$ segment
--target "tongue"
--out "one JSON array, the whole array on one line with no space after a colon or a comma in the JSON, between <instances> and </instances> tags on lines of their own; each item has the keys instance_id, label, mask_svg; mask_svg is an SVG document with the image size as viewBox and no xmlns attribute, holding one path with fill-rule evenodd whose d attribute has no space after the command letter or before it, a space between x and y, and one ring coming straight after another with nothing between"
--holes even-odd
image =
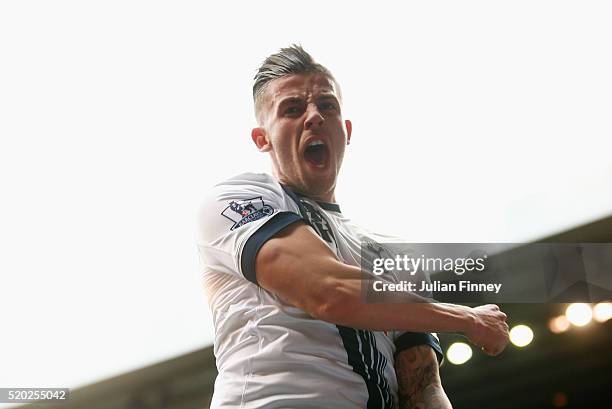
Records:
<instances>
[{"instance_id":1,"label":"tongue","mask_svg":"<svg viewBox=\"0 0 612 409\"><path fill-rule=\"evenodd\" d=\"M327 149L325 145L317 145L307 148L305 152L305 159L313 164L318 167L324 167L327 156Z\"/></svg>"}]
</instances>

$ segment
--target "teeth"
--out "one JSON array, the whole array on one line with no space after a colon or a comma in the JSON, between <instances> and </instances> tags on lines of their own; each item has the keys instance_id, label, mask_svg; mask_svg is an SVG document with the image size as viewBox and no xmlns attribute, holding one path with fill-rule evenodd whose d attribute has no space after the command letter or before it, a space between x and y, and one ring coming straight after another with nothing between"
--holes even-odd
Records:
<instances>
[{"instance_id":1,"label":"teeth","mask_svg":"<svg viewBox=\"0 0 612 409\"><path fill-rule=\"evenodd\" d=\"M309 147L312 146L324 145L324 142L319 140L315 140L317 141L313 141L308 144Z\"/></svg>"}]
</instances>

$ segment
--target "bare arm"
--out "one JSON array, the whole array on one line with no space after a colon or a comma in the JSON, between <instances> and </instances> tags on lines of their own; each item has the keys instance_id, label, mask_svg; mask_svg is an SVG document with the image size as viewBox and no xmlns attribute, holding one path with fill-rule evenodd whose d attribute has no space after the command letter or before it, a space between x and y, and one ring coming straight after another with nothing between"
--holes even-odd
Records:
<instances>
[{"instance_id":1,"label":"bare arm","mask_svg":"<svg viewBox=\"0 0 612 409\"><path fill-rule=\"evenodd\" d=\"M452 406L442 387L439 372L438 363L433 349L427 345L420 345L400 352L395 359L395 367L399 389L399 409L452 409Z\"/></svg>"},{"instance_id":2,"label":"bare arm","mask_svg":"<svg viewBox=\"0 0 612 409\"><path fill-rule=\"evenodd\" d=\"M258 283L265 289L275 294L289 303L304 310L314 317L336 324L370 330L403 330L421 332L456 332L465 334L476 345L484 347L486 352L495 355L504 349L508 340L506 317L496 306L490 305L473 308L453 304L435 303L363 303L362 298L362 273L359 268L342 263L310 227L300 221L289 226L262 246L256 258L256 272Z\"/></svg>"}]
</instances>

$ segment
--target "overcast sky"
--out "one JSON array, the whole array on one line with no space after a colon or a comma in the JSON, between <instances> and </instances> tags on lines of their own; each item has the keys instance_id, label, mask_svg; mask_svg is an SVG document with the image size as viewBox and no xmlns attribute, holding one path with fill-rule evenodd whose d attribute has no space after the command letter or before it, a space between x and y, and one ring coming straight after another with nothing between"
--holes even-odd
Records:
<instances>
[{"instance_id":1,"label":"overcast sky","mask_svg":"<svg viewBox=\"0 0 612 409\"><path fill-rule=\"evenodd\" d=\"M344 213L370 229L403 237L410 242L522 242L536 239L612 214L612 163L610 159L612 128L612 7L608 1L450 1L361 3L313 1L299 3L236 1L216 4L188 1L5 1L0 2L0 173L2 193L0 204L0 311L2 322L0 357L0 387L81 386L212 344L213 329L198 270L195 236L195 213L206 190L215 182L245 171L268 172L268 157L257 152L250 140L253 118L251 94L253 72L267 55L292 43L300 43L318 60L334 72L344 91L344 117L353 120L353 134L336 194Z\"/></svg>"}]
</instances>

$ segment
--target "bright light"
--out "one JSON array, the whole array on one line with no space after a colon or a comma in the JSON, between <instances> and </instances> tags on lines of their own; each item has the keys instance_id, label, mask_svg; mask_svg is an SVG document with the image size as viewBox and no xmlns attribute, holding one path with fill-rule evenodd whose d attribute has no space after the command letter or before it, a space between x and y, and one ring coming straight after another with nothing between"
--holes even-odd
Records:
<instances>
[{"instance_id":1,"label":"bright light","mask_svg":"<svg viewBox=\"0 0 612 409\"><path fill-rule=\"evenodd\" d=\"M593 314L591 308L588 304L582 303L573 303L568 306L565 314L568 319L573 325L578 326L584 326L588 324L591 320Z\"/></svg>"},{"instance_id":2,"label":"bright light","mask_svg":"<svg viewBox=\"0 0 612 409\"><path fill-rule=\"evenodd\" d=\"M608 302L603 302L595 305L593 311L595 320L602 323L607 321L612 318L612 303Z\"/></svg>"},{"instance_id":3,"label":"bright light","mask_svg":"<svg viewBox=\"0 0 612 409\"><path fill-rule=\"evenodd\" d=\"M456 365L462 364L468 361L472 356L472 351L471 347L467 344L462 342L456 342L449 347L447 351L447 359L452 363Z\"/></svg>"},{"instance_id":4,"label":"bright light","mask_svg":"<svg viewBox=\"0 0 612 409\"><path fill-rule=\"evenodd\" d=\"M529 344L533 340L534 334L531 328L525 325L518 325L513 327L510 331L509 335L510 337L510 341L515 345L519 347L523 347Z\"/></svg>"},{"instance_id":5,"label":"bright light","mask_svg":"<svg viewBox=\"0 0 612 409\"><path fill-rule=\"evenodd\" d=\"M568 330L570 326L570 322L569 321L565 315L561 315L550 320L549 324L549 328L552 333L558 334L562 333Z\"/></svg>"}]
</instances>

